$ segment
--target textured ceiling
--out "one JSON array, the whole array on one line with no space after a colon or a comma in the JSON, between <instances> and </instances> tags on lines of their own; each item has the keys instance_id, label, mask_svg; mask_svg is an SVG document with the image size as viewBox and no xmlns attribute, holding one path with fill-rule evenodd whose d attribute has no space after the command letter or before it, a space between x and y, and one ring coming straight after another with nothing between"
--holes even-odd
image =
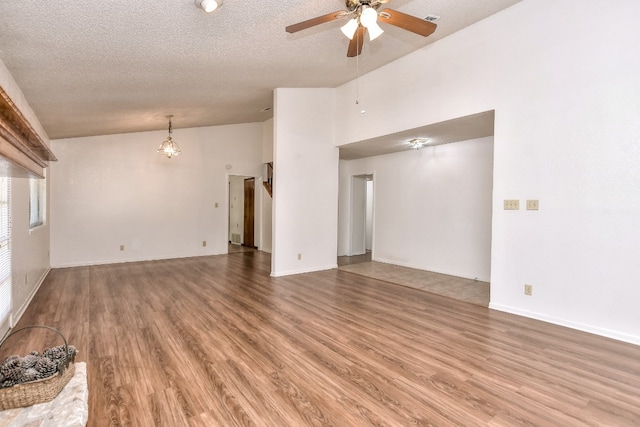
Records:
<instances>
[{"instance_id":1,"label":"textured ceiling","mask_svg":"<svg viewBox=\"0 0 640 427\"><path fill-rule=\"evenodd\" d=\"M346 58L348 41L339 30L342 21L327 23L292 35L285 32L285 26L344 8L344 2L337 0L227 0L215 13L207 14L195 6L193 0L84 0L0 1L0 58L11 72L51 139L166 129L166 114L174 114L174 127L178 128L265 121L272 114L261 110L272 105L272 90L277 87L335 87L355 78L356 58ZM436 32L427 38L384 24L385 33L371 44L368 40L358 62L362 73L370 71L510 6L520 0L392 0L387 6L415 16L440 15Z\"/></svg>"}]
</instances>

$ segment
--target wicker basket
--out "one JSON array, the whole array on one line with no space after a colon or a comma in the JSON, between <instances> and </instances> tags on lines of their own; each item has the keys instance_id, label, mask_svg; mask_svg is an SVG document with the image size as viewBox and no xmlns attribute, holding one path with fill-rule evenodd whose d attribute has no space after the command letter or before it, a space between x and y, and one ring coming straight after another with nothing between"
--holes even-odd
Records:
<instances>
[{"instance_id":1,"label":"wicker basket","mask_svg":"<svg viewBox=\"0 0 640 427\"><path fill-rule=\"evenodd\" d=\"M0 410L29 406L40 403L47 402L55 398L73 376L75 371L74 360L69 358L67 341L60 331L51 327L38 325L36 326L28 326L17 330L10 334L7 338L21 331L36 328L42 328L50 330L58 334L64 342L65 350L65 361L54 375L40 380L14 385L15 386L0 389Z\"/></svg>"}]
</instances>

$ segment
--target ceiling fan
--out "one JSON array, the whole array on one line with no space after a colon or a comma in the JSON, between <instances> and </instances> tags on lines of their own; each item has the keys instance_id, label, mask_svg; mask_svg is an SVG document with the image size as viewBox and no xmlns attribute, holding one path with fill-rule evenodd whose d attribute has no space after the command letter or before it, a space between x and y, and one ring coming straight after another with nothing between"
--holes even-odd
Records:
<instances>
[{"instance_id":1,"label":"ceiling fan","mask_svg":"<svg viewBox=\"0 0 640 427\"><path fill-rule=\"evenodd\" d=\"M436 28L436 24L398 11L386 8L378 12L380 6L392 0L346 0L346 10L337 11L285 27L288 33L294 33L317 25L347 17L352 17L340 30L351 40L348 47L347 56L352 57L358 56L362 51L364 36L367 32L371 41L383 33L377 22L387 23L426 37L433 33Z\"/></svg>"}]
</instances>

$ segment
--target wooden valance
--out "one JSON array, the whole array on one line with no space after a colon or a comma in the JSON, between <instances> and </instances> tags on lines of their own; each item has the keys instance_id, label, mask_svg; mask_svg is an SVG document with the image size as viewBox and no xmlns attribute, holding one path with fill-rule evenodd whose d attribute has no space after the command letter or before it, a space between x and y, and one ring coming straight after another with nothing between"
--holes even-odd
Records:
<instances>
[{"instance_id":1,"label":"wooden valance","mask_svg":"<svg viewBox=\"0 0 640 427\"><path fill-rule=\"evenodd\" d=\"M20 111L2 87L0 88L0 174L6 176L32 176L43 177L43 169L47 167L49 161L57 161L56 157Z\"/></svg>"}]
</instances>

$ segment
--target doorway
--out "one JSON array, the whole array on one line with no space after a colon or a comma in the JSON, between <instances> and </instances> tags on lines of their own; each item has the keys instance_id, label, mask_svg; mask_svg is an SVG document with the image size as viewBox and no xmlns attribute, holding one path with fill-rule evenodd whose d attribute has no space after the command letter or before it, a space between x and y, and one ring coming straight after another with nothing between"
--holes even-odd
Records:
<instances>
[{"instance_id":1,"label":"doorway","mask_svg":"<svg viewBox=\"0 0 640 427\"><path fill-rule=\"evenodd\" d=\"M364 174L352 176L351 207L351 222L350 245L349 256L369 255L369 261L372 257L374 241L374 229L373 225L374 219L374 178L373 174Z\"/></svg>"},{"instance_id":2,"label":"doorway","mask_svg":"<svg viewBox=\"0 0 640 427\"><path fill-rule=\"evenodd\" d=\"M243 230L243 235L244 239L242 245L247 247L254 248L254 238L255 228L254 224L255 218L254 211L255 213L255 178L244 178L244 207Z\"/></svg>"},{"instance_id":3,"label":"doorway","mask_svg":"<svg viewBox=\"0 0 640 427\"><path fill-rule=\"evenodd\" d=\"M260 205L256 200L257 195L255 189L256 178L248 176L229 175L228 180L229 191L228 194L228 232L229 252L235 252L242 248L250 249L252 250L257 248L256 241L256 207Z\"/></svg>"}]
</instances>

